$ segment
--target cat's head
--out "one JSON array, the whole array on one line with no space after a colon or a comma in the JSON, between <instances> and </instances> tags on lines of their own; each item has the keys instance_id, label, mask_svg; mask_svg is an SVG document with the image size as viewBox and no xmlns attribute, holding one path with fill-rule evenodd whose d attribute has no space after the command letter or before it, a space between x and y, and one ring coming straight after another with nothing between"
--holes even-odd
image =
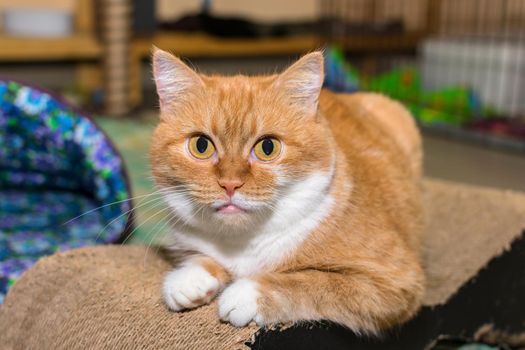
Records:
<instances>
[{"instance_id":1,"label":"cat's head","mask_svg":"<svg viewBox=\"0 0 525 350\"><path fill-rule=\"evenodd\" d=\"M153 55L154 76L160 101L160 122L152 138L151 165L154 178L179 221L202 230L230 233L243 232L298 222L320 205L330 183L333 170L334 148L324 118L318 114L318 100L323 81L323 58L320 52L309 53L279 75L251 77L238 75L229 77L200 75L169 53L156 49Z\"/></svg>"}]
</instances>

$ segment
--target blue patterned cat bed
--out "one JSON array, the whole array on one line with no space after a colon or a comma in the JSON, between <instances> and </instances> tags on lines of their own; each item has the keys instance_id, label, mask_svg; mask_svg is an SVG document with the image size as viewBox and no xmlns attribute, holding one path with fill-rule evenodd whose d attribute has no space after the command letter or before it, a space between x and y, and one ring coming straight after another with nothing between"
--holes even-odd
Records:
<instances>
[{"instance_id":1,"label":"blue patterned cat bed","mask_svg":"<svg viewBox=\"0 0 525 350\"><path fill-rule=\"evenodd\" d=\"M122 159L105 134L87 116L47 93L12 81L0 79L0 304L8 289L21 274L42 256L76 247L115 242L122 238L131 221L128 182Z\"/></svg>"}]
</instances>

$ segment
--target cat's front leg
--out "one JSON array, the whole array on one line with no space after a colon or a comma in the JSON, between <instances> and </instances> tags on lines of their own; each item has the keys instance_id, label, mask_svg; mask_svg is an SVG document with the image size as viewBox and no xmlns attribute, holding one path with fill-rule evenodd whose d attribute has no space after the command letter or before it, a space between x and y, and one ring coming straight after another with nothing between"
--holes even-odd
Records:
<instances>
[{"instance_id":1,"label":"cat's front leg","mask_svg":"<svg viewBox=\"0 0 525 350\"><path fill-rule=\"evenodd\" d=\"M227 287L219 298L219 316L224 320L236 326L244 326L254 321L259 325L307 320L329 320L343 325L359 333L375 333L384 329L405 321L413 315L419 307L423 291L423 277L421 269L416 266L411 270L376 276L366 272L353 270L333 272L329 271L307 270L285 273L270 273L239 280Z\"/></svg>"},{"instance_id":2,"label":"cat's front leg","mask_svg":"<svg viewBox=\"0 0 525 350\"><path fill-rule=\"evenodd\" d=\"M230 276L223 267L210 258L202 256L189 258L175 269L167 274L165 278L162 291L164 301L169 308L174 311L179 311L194 308L209 303L217 294L230 280Z\"/></svg>"}]
</instances>

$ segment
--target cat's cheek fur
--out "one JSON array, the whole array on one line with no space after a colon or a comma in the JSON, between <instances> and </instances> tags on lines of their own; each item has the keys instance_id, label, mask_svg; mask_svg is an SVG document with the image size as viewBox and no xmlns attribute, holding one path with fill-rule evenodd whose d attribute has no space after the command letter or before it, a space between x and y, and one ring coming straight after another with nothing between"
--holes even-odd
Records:
<instances>
[{"instance_id":1,"label":"cat's cheek fur","mask_svg":"<svg viewBox=\"0 0 525 350\"><path fill-rule=\"evenodd\" d=\"M228 322L237 327L242 327L248 325L251 321L255 321L259 325L264 325L264 320L259 309L258 301L261 296L260 289L258 283L250 279L243 278L236 281L226 288L223 293L219 296L218 303L219 317L224 321Z\"/></svg>"},{"instance_id":2,"label":"cat's cheek fur","mask_svg":"<svg viewBox=\"0 0 525 350\"><path fill-rule=\"evenodd\" d=\"M163 297L165 302L170 309L174 311L179 311L194 308L210 302L216 295L220 288L220 281L209 273L206 269L197 263L190 262L168 273L164 280L163 291Z\"/></svg>"}]
</instances>

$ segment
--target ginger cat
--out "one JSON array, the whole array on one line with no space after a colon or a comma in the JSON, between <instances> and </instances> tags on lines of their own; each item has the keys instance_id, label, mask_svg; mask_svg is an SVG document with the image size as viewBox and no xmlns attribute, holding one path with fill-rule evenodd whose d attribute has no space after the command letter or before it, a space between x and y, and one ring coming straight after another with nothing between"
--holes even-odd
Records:
<instances>
[{"instance_id":1,"label":"ginger cat","mask_svg":"<svg viewBox=\"0 0 525 350\"><path fill-rule=\"evenodd\" d=\"M160 101L160 122L152 138L151 155L152 173L171 210L175 243L172 248L186 253L182 262L166 276L163 287L163 299L171 310L180 311L208 303L218 295L218 317L236 326L244 326L253 321L260 325L301 320L331 320L360 333L376 333L410 318L419 309L424 287L424 277L419 258L419 238L421 227L419 188L421 161L420 137L412 118L401 105L381 95L363 93L339 96L323 90L323 55L318 51L303 57L280 75L249 77L240 75L231 77L199 75L177 58L156 48L153 55L154 76Z\"/></svg>"}]
</instances>

